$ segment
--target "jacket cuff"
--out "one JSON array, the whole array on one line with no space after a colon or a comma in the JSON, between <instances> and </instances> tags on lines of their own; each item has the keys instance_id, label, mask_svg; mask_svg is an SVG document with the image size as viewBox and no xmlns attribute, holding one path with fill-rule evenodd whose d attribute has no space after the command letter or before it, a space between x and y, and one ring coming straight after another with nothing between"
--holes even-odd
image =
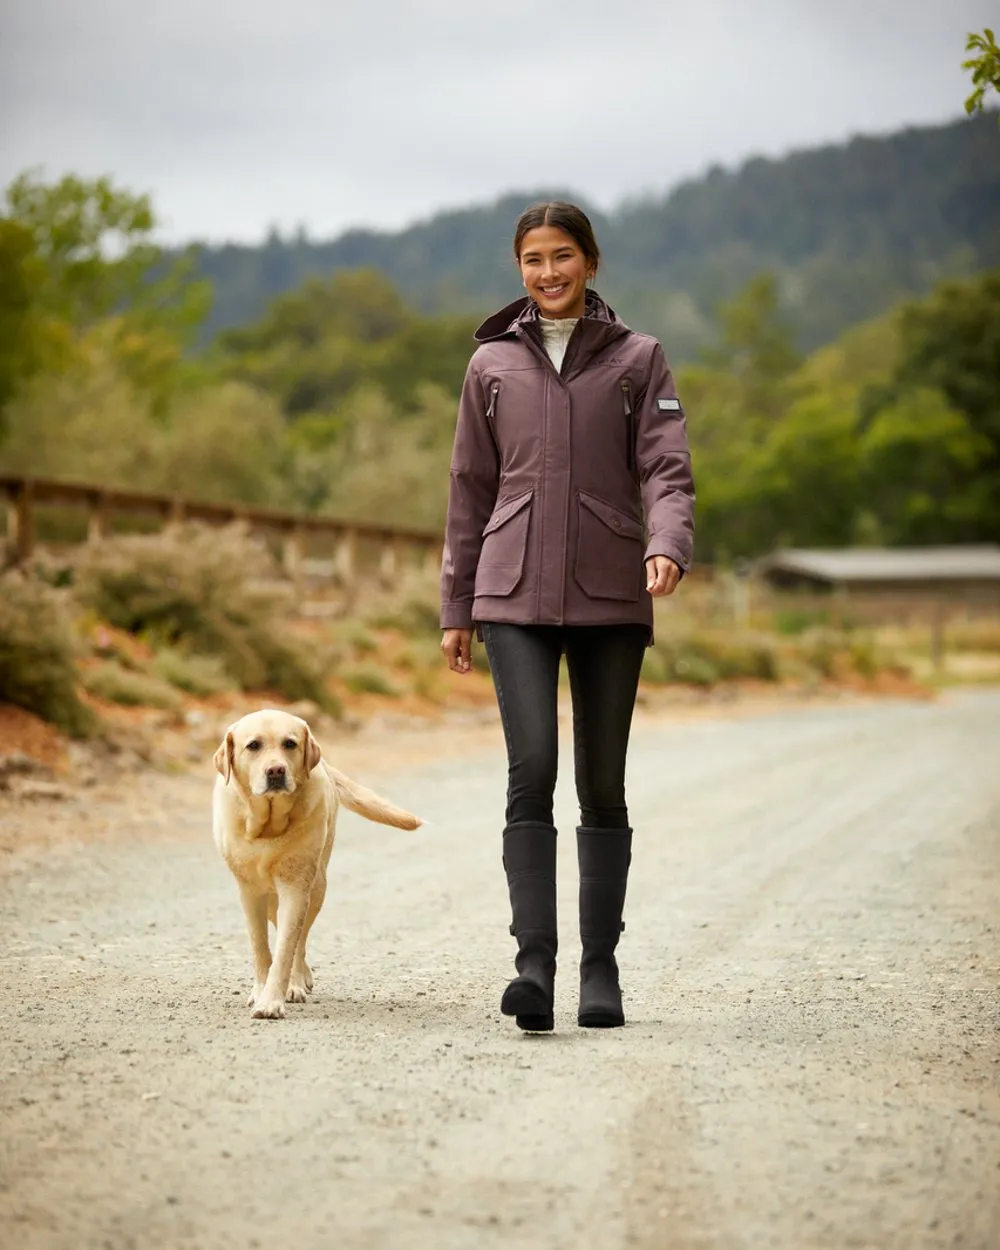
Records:
<instances>
[{"instance_id":1,"label":"jacket cuff","mask_svg":"<svg viewBox=\"0 0 1000 1250\"><path fill-rule=\"evenodd\" d=\"M440 625L442 629L466 629L471 630L473 626L472 613L472 600L462 600L442 604L440 615Z\"/></svg>"},{"instance_id":2,"label":"jacket cuff","mask_svg":"<svg viewBox=\"0 0 1000 1250\"><path fill-rule=\"evenodd\" d=\"M668 540L655 536L650 536L643 559L644 562L655 556L663 556L671 560L678 565L682 576L690 567L690 557L683 556L677 548Z\"/></svg>"}]
</instances>

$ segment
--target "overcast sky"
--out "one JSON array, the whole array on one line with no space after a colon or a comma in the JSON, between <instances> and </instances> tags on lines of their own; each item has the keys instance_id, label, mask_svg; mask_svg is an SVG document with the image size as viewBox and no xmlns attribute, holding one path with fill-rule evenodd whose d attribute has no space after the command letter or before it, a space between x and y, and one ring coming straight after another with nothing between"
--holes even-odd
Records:
<instances>
[{"instance_id":1,"label":"overcast sky","mask_svg":"<svg viewBox=\"0 0 1000 1250\"><path fill-rule=\"evenodd\" d=\"M0 0L0 185L28 166L42 166L47 176L111 174L122 186L151 193L166 238L257 239L272 225L328 238L353 225L397 227L444 208L488 201L509 190L565 185L607 209L631 195L663 190L718 163L732 166L743 158L958 117L970 84L961 68L966 32L999 22L996 0L582 0L559 4L478 4L469 0Z\"/></svg>"}]
</instances>

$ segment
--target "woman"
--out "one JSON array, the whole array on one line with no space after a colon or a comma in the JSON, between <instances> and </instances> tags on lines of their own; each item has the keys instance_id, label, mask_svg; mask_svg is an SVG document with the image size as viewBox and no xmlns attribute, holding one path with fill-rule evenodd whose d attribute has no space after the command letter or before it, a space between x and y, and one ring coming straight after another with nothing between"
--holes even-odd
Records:
<instances>
[{"instance_id":1,"label":"woman","mask_svg":"<svg viewBox=\"0 0 1000 1250\"><path fill-rule=\"evenodd\" d=\"M517 222L513 249L527 295L483 323L463 387L454 445L442 573L442 649L453 672L468 673L473 626L486 647L505 735L509 775L503 855L518 946L515 977L503 994L500 1009L526 1031L552 1030L557 945L554 798L557 762L557 685L561 654L566 653L573 705L575 772L581 816L577 831L582 952L578 1023L589 1028L624 1024L616 951L620 933L632 841L624 792L626 752L640 669L652 632L652 596L671 594L691 560L694 494L683 414L666 358L656 340L630 330L587 284L596 275L600 255L591 224L579 207L556 201L529 208Z\"/></svg>"}]
</instances>

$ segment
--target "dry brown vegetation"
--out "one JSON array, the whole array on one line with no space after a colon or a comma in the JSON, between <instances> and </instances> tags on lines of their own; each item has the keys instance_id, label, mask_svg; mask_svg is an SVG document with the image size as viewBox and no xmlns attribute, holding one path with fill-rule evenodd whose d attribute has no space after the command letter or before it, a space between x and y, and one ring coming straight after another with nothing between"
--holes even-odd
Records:
<instances>
[{"instance_id":1,"label":"dry brown vegetation","mask_svg":"<svg viewBox=\"0 0 1000 1250\"><path fill-rule=\"evenodd\" d=\"M95 729L96 721L92 711L79 697L76 661L76 645L67 620L68 612L56 591L33 578L10 571L0 577L0 701L35 713L73 737L85 737Z\"/></svg>"},{"instance_id":2,"label":"dry brown vegetation","mask_svg":"<svg viewBox=\"0 0 1000 1250\"><path fill-rule=\"evenodd\" d=\"M0 701L34 712L72 736L91 733L114 708L155 709L176 720L250 696L261 702L298 703L329 715L362 718L387 707L404 716L433 717L460 706L492 706L493 697L483 650L477 647L472 677L460 680L448 674L440 654L436 576L430 571L404 567L390 585L372 579L351 595L325 601L328 615L303 617L268 547L242 530L190 526L156 535L115 537L40 559L30 571L6 573L0 583ZM756 595L752 609L741 616L726 584L691 577L672 600L657 603L655 645L647 651L642 676L646 691L697 699L717 690L793 690L812 694L836 688L912 694L935 675L929 668L929 632L921 626L863 627L824 608ZM994 621L954 621L947 626L951 675L979 680L1000 657L1000 626Z\"/></svg>"}]
</instances>

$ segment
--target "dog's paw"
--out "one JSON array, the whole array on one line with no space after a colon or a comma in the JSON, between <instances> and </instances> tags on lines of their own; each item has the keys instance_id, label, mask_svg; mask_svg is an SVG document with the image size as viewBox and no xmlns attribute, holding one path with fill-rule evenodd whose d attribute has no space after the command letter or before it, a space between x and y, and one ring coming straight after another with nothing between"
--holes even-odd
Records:
<instances>
[{"instance_id":1,"label":"dog's paw","mask_svg":"<svg viewBox=\"0 0 1000 1250\"><path fill-rule=\"evenodd\" d=\"M252 1018L259 1019L283 1019L285 1015L284 1003L280 1000L272 1000L261 997L256 1002L251 1013Z\"/></svg>"},{"instance_id":2,"label":"dog's paw","mask_svg":"<svg viewBox=\"0 0 1000 1250\"><path fill-rule=\"evenodd\" d=\"M255 982L253 987L247 999L247 1006L254 1007L257 1001L262 998L264 990L264 982Z\"/></svg>"},{"instance_id":3,"label":"dog's paw","mask_svg":"<svg viewBox=\"0 0 1000 1250\"><path fill-rule=\"evenodd\" d=\"M308 989L305 983L292 981L289 985L286 995L286 1002L295 1003L305 1003L307 1000Z\"/></svg>"}]
</instances>

